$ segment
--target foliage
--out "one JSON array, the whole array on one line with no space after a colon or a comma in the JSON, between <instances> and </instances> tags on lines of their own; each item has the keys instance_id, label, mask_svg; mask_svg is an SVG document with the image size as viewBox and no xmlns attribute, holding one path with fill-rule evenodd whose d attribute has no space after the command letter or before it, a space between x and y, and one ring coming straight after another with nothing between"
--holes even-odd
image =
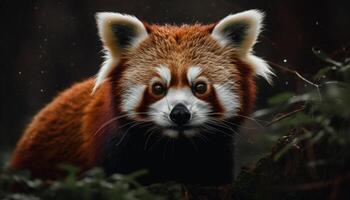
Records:
<instances>
[{"instance_id":1,"label":"foliage","mask_svg":"<svg viewBox=\"0 0 350 200\"><path fill-rule=\"evenodd\" d=\"M269 117L273 119L267 125L271 134L284 135L276 142L269 155L259 160L253 168L247 168L242 170L235 183L235 198L242 199L350 199L350 194L348 190L350 183L350 106L350 59L346 59L342 62L335 61L321 52L314 50L315 54L330 65L318 71L313 81L301 80L311 85L312 89L302 93L286 92L279 94L269 100L270 108L257 111L255 117Z\"/></svg>"},{"instance_id":2,"label":"foliage","mask_svg":"<svg viewBox=\"0 0 350 200\"><path fill-rule=\"evenodd\" d=\"M126 176L115 174L110 177L106 177L101 169L93 169L87 172L86 176L82 178L77 178L77 169L71 166L64 166L68 173L66 179L55 181L45 181L37 179L31 179L28 172L21 172L3 171L3 172L0 178L0 199L13 200L39 200L41 199L74 200L78 199L83 200L95 200L93 199L110 200L160 200L163 198L150 192L136 182L134 179L144 174L144 172L139 172Z\"/></svg>"},{"instance_id":3,"label":"foliage","mask_svg":"<svg viewBox=\"0 0 350 200\"><path fill-rule=\"evenodd\" d=\"M284 92L273 97L269 101L271 108L255 112L256 117L267 116L274 116L274 120L269 125L273 126L271 132L285 132L297 127L301 129L307 135L305 139L314 138L315 143L321 136L326 135L331 137L341 143L349 142L349 134L347 134L350 129L350 109L349 105L350 101L350 59L346 59L342 62L335 61L320 51L318 50L313 50L317 56L330 65L320 69L314 77L314 81L319 82L316 84L312 83L315 88L301 94L296 94L293 92Z\"/></svg>"}]
</instances>

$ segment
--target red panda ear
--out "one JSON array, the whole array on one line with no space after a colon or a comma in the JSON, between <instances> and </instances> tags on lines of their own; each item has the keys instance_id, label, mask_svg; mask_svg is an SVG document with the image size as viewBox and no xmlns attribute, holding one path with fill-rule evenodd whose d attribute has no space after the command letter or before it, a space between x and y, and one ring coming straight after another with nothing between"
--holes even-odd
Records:
<instances>
[{"instance_id":1,"label":"red panda ear","mask_svg":"<svg viewBox=\"0 0 350 200\"><path fill-rule=\"evenodd\" d=\"M139 44L147 38L148 34L146 28L142 22L133 16L120 14L120 13L103 12L101 13L97 13L96 16L98 31L100 37L104 47L106 55L105 56L105 61L102 66L97 75L93 91L95 91L102 82L109 76L112 71L118 64L123 53L131 50L139 46Z\"/></svg>"},{"instance_id":2,"label":"red panda ear","mask_svg":"<svg viewBox=\"0 0 350 200\"><path fill-rule=\"evenodd\" d=\"M216 24L212 31L211 36L216 40L223 46L231 45L235 48L237 52L241 59L245 61L249 64L255 69L255 73L265 78L270 83L270 78L273 73L270 69L267 63L262 59L256 56L251 53L254 45L256 42L262 28L262 21L264 17L263 13L257 10L249 10L243 12L227 16Z\"/></svg>"},{"instance_id":3,"label":"red panda ear","mask_svg":"<svg viewBox=\"0 0 350 200\"><path fill-rule=\"evenodd\" d=\"M218 41L222 45L232 45L236 48L239 53L243 55L249 53L255 43L260 32L262 26L262 22L264 15L260 11L254 10L247 11L232 15L230 15L221 20L214 28L212 32L212 37Z\"/></svg>"}]
</instances>

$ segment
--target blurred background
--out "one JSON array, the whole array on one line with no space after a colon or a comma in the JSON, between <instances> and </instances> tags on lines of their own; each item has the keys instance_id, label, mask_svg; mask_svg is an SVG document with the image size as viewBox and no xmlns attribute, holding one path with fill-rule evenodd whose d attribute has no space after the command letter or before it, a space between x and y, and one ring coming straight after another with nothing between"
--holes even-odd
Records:
<instances>
[{"instance_id":1,"label":"blurred background","mask_svg":"<svg viewBox=\"0 0 350 200\"><path fill-rule=\"evenodd\" d=\"M320 67L325 66L312 54L312 48L321 49L335 59L349 53L350 45L350 2L345 0L332 2L326 1L307 1L289 0L285 1L271 0L134 0L101 0L97 1L85 0L30 0L22 1L0 0L1 25L0 42L1 69L0 76L1 85L0 124L0 156L8 156L26 125L30 121L34 114L54 98L56 94L74 83L95 75L102 61L101 44L98 37L94 16L96 12L105 11L119 12L135 15L140 19L152 23L162 24L167 23L174 24L193 23L197 22L204 23L216 22L229 14L251 9L260 9L266 13L265 28L255 49L256 54L270 61L298 71L306 77L315 73ZM252 123L248 122L237 140L238 148L236 157L240 166L246 164L265 153L269 145L260 141L261 135L264 131ZM270 86L262 80L258 80L259 95L256 109L266 107L266 100L274 94L283 91L292 91L296 92L304 90L307 86L293 75L276 68L277 76L274 81L274 85Z\"/></svg>"}]
</instances>

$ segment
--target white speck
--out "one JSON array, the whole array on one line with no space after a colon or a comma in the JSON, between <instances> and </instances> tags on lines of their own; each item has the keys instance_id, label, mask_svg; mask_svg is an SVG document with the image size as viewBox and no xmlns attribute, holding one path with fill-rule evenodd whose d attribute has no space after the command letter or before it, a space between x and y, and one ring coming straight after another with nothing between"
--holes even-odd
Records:
<instances>
[{"instance_id":1,"label":"white speck","mask_svg":"<svg viewBox=\"0 0 350 200\"><path fill-rule=\"evenodd\" d=\"M317 25L319 25L319 22L317 21L314 23Z\"/></svg>"},{"instance_id":2,"label":"white speck","mask_svg":"<svg viewBox=\"0 0 350 200\"><path fill-rule=\"evenodd\" d=\"M41 70L40 73L43 74L44 74L44 70Z\"/></svg>"},{"instance_id":3,"label":"white speck","mask_svg":"<svg viewBox=\"0 0 350 200\"><path fill-rule=\"evenodd\" d=\"M287 81L286 80L285 85L288 85L290 83Z\"/></svg>"},{"instance_id":4,"label":"white speck","mask_svg":"<svg viewBox=\"0 0 350 200\"><path fill-rule=\"evenodd\" d=\"M40 89L40 92L43 93L44 91L44 89Z\"/></svg>"},{"instance_id":5,"label":"white speck","mask_svg":"<svg viewBox=\"0 0 350 200\"><path fill-rule=\"evenodd\" d=\"M321 77L324 79L327 77L324 75Z\"/></svg>"},{"instance_id":6,"label":"white speck","mask_svg":"<svg viewBox=\"0 0 350 200\"><path fill-rule=\"evenodd\" d=\"M20 75L23 73L20 71L17 73Z\"/></svg>"},{"instance_id":7,"label":"white speck","mask_svg":"<svg viewBox=\"0 0 350 200\"><path fill-rule=\"evenodd\" d=\"M44 38L44 42L47 42L49 40L46 38Z\"/></svg>"},{"instance_id":8,"label":"white speck","mask_svg":"<svg viewBox=\"0 0 350 200\"><path fill-rule=\"evenodd\" d=\"M286 63L287 63L287 59L283 59L283 62Z\"/></svg>"},{"instance_id":9,"label":"white speck","mask_svg":"<svg viewBox=\"0 0 350 200\"><path fill-rule=\"evenodd\" d=\"M333 65L332 70L336 70L338 68L334 66Z\"/></svg>"}]
</instances>

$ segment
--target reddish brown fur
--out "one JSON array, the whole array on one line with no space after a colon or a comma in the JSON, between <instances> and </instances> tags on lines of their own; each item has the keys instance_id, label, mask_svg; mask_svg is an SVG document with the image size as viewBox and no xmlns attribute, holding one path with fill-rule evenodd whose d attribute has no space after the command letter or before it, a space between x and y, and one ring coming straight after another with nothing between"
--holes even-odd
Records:
<instances>
[{"instance_id":1,"label":"reddish brown fur","mask_svg":"<svg viewBox=\"0 0 350 200\"><path fill-rule=\"evenodd\" d=\"M60 94L48 105L39 112L27 128L23 136L18 143L16 149L13 153L11 163L11 167L15 169L29 169L34 177L49 178L55 178L62 175L61 171L57 168L59 163L69 163L81 167L83 171L96 165L96 155L99 151L94 143L98 141L99 135L95 133L101 125L109 119L109 84L104 84L98 92L92 96L91 92L94 82L91 78L81 83L76 84L66 91Z\"/></svg>"},{"instance_id":2,"label":"reddish brown fur","mask_svg":"<svg viewBox=\"0 0 350 200\"><path fill-rule=\"evenodd\" d=\"M54 100L35 116L33 120L18 143L11 160L11 166L15 169L29 169L35 177L48 178L56 178L62 174L56 167L60 162L74 164L85 170L98 165L102 144L107 136L100 130L101 126L112 118L114 112L120 112L120 107L113 108L111 99L115 100L117 106L120 105L121 93L131 84L140 84L149 85L149 80L154 74L154 67L164 64L170 68L173 75L171 84L181 87L187 83L184 78L189 66L199 66L203 68L203 75L208 78L211 84L217 84L227 81L234 80L236 84L235 92L239 94L242 104L239 109L239 115L248 115L253 107L255 99L255 86L253 70L236 56L234 48L221 46L210 35L213 25L206 26L200 25L189 26L185 25L180 27L172 26L165 26L147 25L147 29L150 33L150 37L145 41L134 51L123 54L123 60L112 74L112 83L115 83L111 89L111 82L107 81L92 95L93 80L89 79L81 83L76 84L66 91L57 96ZM157 101L145 92L143 102L137 110L145 110L150 103ZM204 98L209 101L220 111L220 105L213 92Z\"/></svg>"}]
</instances>

